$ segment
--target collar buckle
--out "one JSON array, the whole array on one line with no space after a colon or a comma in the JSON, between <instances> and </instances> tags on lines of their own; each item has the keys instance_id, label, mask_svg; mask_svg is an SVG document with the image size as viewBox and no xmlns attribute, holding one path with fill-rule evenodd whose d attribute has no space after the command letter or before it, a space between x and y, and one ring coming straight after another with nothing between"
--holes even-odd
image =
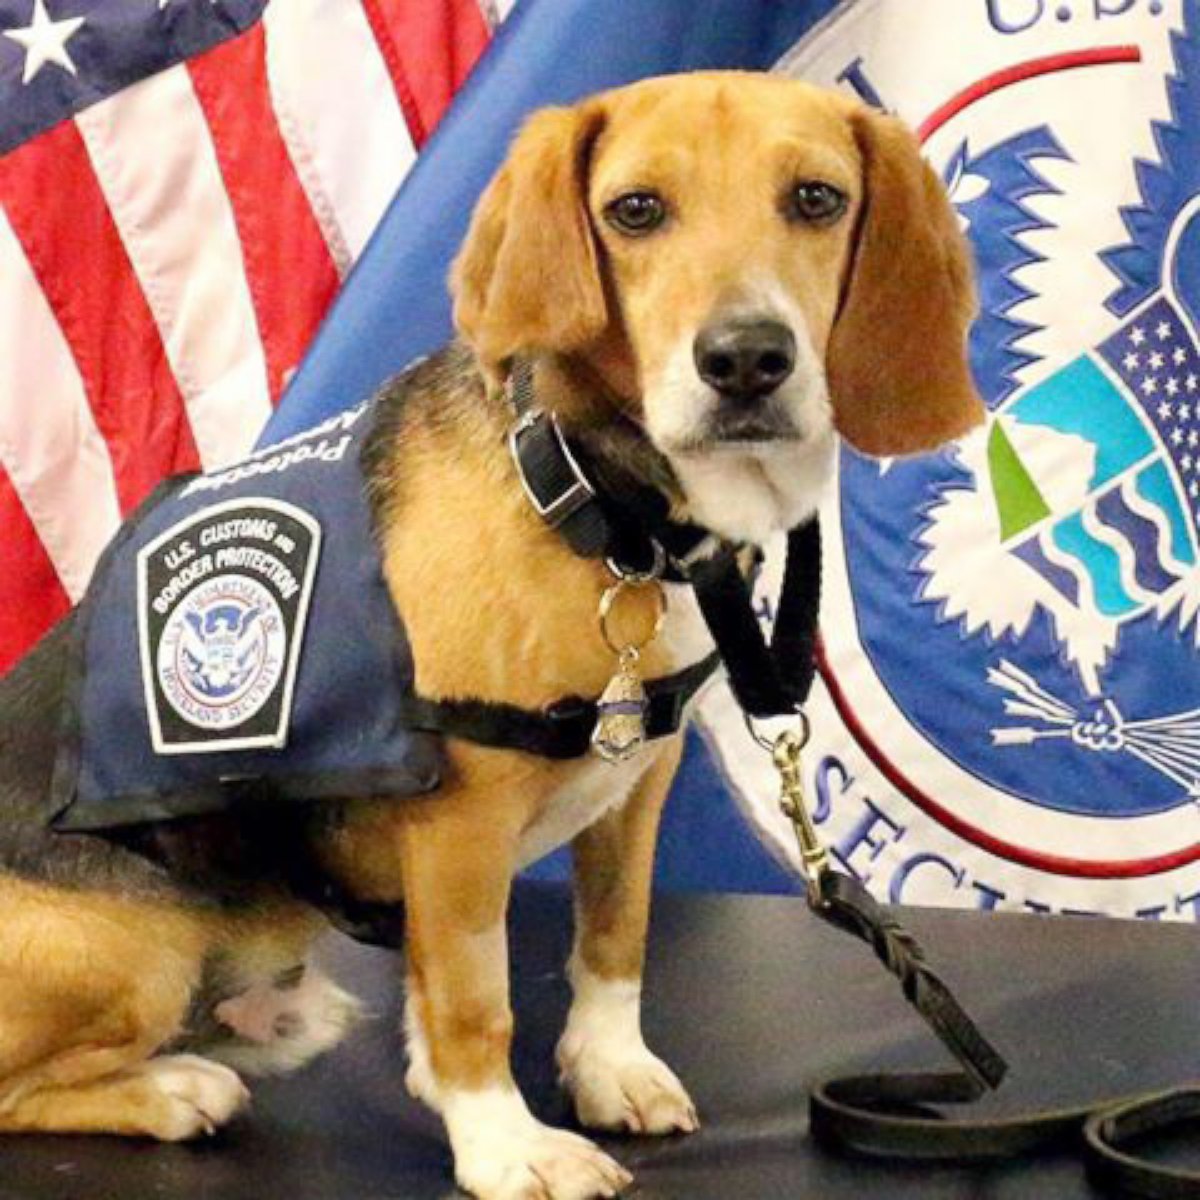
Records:
<instances>
[{"instance_id":1,"label":"collar buckle","mask_svg":"<svg viewBox=\"0 0 1200 1200\"><path fill-rule=\"evenodd\" d=\"M509 449L525 494L540 518L556 530L597 497L595 490L572 453L555 416L537 408L525 411L509 433Z\"/></svg>"}]
</instances>

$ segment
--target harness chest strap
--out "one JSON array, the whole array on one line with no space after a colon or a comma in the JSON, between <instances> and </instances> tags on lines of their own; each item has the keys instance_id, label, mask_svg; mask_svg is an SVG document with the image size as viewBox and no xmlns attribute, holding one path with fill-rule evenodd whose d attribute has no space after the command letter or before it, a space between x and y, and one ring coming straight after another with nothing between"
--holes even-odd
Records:
<instances>
[{"instance_id":1,"label":"harness chest strap","mask_svg":"<svg viewBox=\"0 0 1200 1200\"><path fill-rule=\"evenodd\" d=\"M410 728L462 738L482 745L513 749L557 760L579 758L589 753L598 715L597 701L574 696L561 699L541 710L527 710L509 704L471 700L430 700L410 694L402 703L402 718ZM688 702L720 665L720 656L715 652L671 676L648 681L645 685L648 705L645 717L646 736L653 740L679 732Z\"/></svg>"}]
</instances>

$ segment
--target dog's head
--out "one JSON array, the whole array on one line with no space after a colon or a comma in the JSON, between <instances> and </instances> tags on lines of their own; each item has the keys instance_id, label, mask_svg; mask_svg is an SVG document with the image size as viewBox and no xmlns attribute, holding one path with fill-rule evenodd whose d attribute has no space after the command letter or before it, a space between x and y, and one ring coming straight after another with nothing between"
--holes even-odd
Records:
<instances>
[{"instance_id":1,"label":"dog's head","mask_svg":"<svg viewBox=\"0 0 1200 1200\"><path fill-rule=\"evenodd\" d=\"M975 306L969 252L939 180L920 158L915 138L898 122L841 96L779 77L734 73L708 73L650 80L531 118L480 202L452 277L456 322L489 373L499 378L514 357L551 355L584 360L618 397L675 469L693 517L724 535L758 540L812 512L831 467L834 427L856 448L874 455L907 454L935 447L967 431L983 414L967 367L965 337Z\"/></svg>"}]
</instances>

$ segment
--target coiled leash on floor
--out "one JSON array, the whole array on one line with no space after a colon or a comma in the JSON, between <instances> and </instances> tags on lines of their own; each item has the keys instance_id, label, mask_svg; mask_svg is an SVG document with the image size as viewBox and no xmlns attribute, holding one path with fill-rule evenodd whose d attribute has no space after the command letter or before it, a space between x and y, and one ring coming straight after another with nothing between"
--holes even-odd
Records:
<instances>
[{"instance_id":1,"label":"coiled leash on floor","mask_svg":"<svg viewBox=\"0 0 1200 1200\"><path fill-rule=\"evenodd\" d=\"M948 1119L934 1106L971 1104L1001 1086L1009 1067L927 962L921 944L853 877L837 869L817 833L805 800L801 759L809 731L803 710L815 673L813 642L819 599L820 540L816 521L791 534L775 636L770 644L739 620L738 643L753 643L749 656L728 657L721 636L716 638L753 738L771 754L781 785L780 805L795 832L806 881L809 909L820 919L868 944L882 964L900 981L903 994L959 1065L959 1071L877 1074L835 1078L816 1085L809 1096L812 1135L831 1151L894 1159L961 1162L1004 1159L1031 1152L1082 1146L1088 1179L1110 1194L1152 1200L1195 1200L1200 1197L1200 1173L1167 1167L1136 1156L1130 1149L1144 1136L1200 1119L1200 1087L1189 1087L1008 1118ZM753 718L792 714L799 724L769 739L756 730ZM731 601L719 606L703 578L694 581L705 617L740 607ZM722 583L727 591L737 587L727 576Z\"/></svg>"}]
</instances>

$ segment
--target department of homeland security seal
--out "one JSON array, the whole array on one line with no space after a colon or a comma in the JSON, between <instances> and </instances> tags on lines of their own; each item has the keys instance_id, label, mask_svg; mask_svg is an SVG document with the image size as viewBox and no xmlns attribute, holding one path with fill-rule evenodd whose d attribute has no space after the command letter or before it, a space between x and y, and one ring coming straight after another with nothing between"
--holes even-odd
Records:
<instances>
[{"instance_id":1,"label":"department of homeland security seal","mask_svg":"<svg viewBox=\"0 0 1200 1200\"><path fill-rule=\"evenodd\" d=\"M862 0L843 7L788 55L781 70L853 91L908 118L946 182L978 258L982 309L970 340L974 372L990 412L986 427L951 451L881 464L843 451L837 495L826 513L823 687L814 698L810 770L820 823L844 864L890 900L1195 919L1200 904L1200 211L1200 0ZM789 833L776 815L773 771L744 741L726 693L714 692L702 717L733 782L772 841L790 852Z\"/></svg>"},{"instance_id":2,"label":"department of homeland security seal","mask_svg":"<svg viewBox=\"0 0 1200 1200\"><path fill-rule=\"evenodd\" d=\"M160 754L207 752L285 744L292 689L319 550L320 527L309 514L285 502L261 497L213 505L167 530L138 552L138 606L143 680L154 748Z\"/></svg>"}]
</instances>

